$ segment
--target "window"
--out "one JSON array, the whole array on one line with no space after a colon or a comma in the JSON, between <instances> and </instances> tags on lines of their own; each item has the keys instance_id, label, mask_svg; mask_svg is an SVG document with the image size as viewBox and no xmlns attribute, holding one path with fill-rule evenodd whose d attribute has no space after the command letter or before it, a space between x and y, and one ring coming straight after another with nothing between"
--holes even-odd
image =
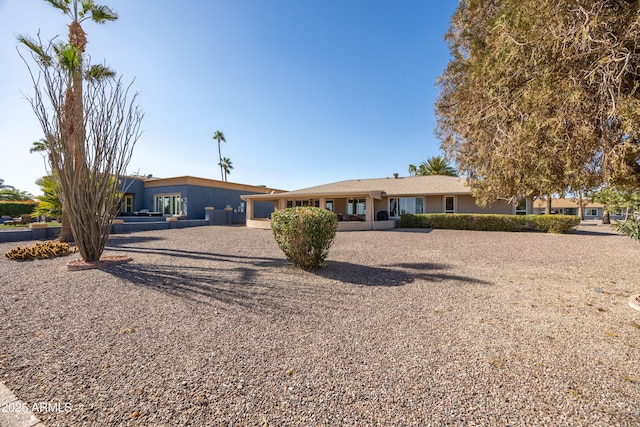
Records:
<instances>
[{"instance_id":1,"label":"window","mask_svg":"<svg viewBox=\"0 0 640 427\"><path fill-rule=\"evenodd\" d=\"M178 215L182 214L181 203L181 195L177 194L170 194L166 195L155 195L155 211L160 212L164 215Z\"/></svg>"},{"instance_id":2,"label":"window","mask_svg":"<svg viewBox=\"0 0 640 427\"><path fill-rule=\"evenodd\" d=\"M585 215L588 216L598 216L598 209L594 208L588 208L590 209L586 209L586 211Z\"/></svg>"},{"instance_id":3,"label":"window","mask_svg":"<svg viewBox=\"0 0 640 427\"><path fill-rule=\"evenodd\" d=\"M128 194L130 195L126 195L123 197L122 206L122 212L125 213L132 213L133 211L133 195Z\"/></svg>"},{"instance_id":4,"label":"window","mask_svg":"<svg viewBox=\"0 0 640 427\"><path fill-rule=\"evenodd\" d=\"M287 208L296 207L304 207L308 206L319 207L320 203L319 199L313 199L309 200L288 200L287 203Z\"/></svg>"},{"instance_id":5,"label":"window","mask_svg":"<svg viewBox=\"0 0 640 427\"><path fill-rule=\"evenodd\" d=\"M326 203L326 209L332 212L334 212L334 204L333 200L327 200Z\"/></svg>"},{"instance_id":6,"label":"window","mask_svg":"<svg viewBox=\"0 0 640 427\"><path fill-rule=\"evenodd\" d=\"M363 197L362 199L348 199L347 212L349 214L362 215L366 215L366 201Z\"/></svg>"},{"instance_id":7,"label":"window","mask_svg":"<svg viewBox=\"0 0 640 427\"><path fill-rule=\"evenodd\" d=\"M515 211L516 215L526 215L527 211L527 207L526 198L521 198L515 208Z\"/></svg>"},{"instance_id":8,"label":"window","mask_svg":"<svg viewBox=\"0 0 640 427\"><path fill-rule=\"evenodd\" d=\"M445 196L444 203L444 209L445 213L455 213L456 209L455 208L455 196Z\"/></svg>"},{"instance_id":9,"label":"window","mask_svg":"<svg viewBox=\"0 0 640 427\"><path fill-rule=\"evenodd\" d=\"M417 197L415 198L390 198L389 207L389 212L391 217L398 217L403 214L417 214L424 213L424 199L421 197Z\"/></svg>"}]
</instances>

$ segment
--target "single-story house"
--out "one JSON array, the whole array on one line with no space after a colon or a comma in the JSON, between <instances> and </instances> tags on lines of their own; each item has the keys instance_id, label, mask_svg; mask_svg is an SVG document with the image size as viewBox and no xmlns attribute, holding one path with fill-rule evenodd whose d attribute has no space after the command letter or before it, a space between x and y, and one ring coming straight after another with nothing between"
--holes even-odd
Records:
<instances>
[{"instance_id":1,"label":"single-story house","mask_svg":"<svg viewBox=\"0 0 640 427\"><path fill-rule=\"evenodd\" d=\"M515 214L516 207L505 200L500 200L485 208L478 206L464 178L433 175L421 176L347 180L293 191L265 194L244 195L240 197L247 202L246 211L246 226L254 228L270 228L269 215L264 215L264 209L257 209L258 203L271 202L274 211L296 206L312 206L325 208L335 213L339 220L338 231L347 230L387 229L396 227L402 213L482 213Z\"/></svg>"},{"instance_id":2,"label":"single-story house","mask_svg":"<svg viewBox=\"0 0 640 427\"><path fill-rule=\"evenodd\" d=\"M245 201L240 197L248 195L279 193L283 191L266 187L188 176L184 176L168 178L158 178L150 176L127 176L120 179L122 191L124 193L119 216L149 215L190 219L205 219L207 209L216 219L215 223L226 224L231 211L233 223L245 223ZM269 216L273 211L273 205L269 203L261 203L255 206L256 212L260 215Z\"/></svg>"},{"instance_id":3,"label":"single-story house","mask_svg":"<svg viewBox=\"0 0 640 427\"><path fill-rule=\"evenodd\" d=\"M551 203L551 214L578 215L578 202L576 199L566 198L552 198ZM604 205L596 202L592 202L585 200L583 202L583 214L585 220L602 220L604 212ZM546 213L546 198L538 198L534 201L533 208L533 214L542 214ZM625 216L625 211L617 211L615 212L610 212L610 219L624 220Z\"/></svg>"}]
</instances>

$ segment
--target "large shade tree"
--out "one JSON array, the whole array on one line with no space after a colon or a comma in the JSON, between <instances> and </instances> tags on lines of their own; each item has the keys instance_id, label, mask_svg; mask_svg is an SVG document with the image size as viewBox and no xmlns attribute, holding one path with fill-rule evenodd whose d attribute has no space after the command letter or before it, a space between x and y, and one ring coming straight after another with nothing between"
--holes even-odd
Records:
<instances>
[{"instance_id":1,"label":"large shade tree","mask_svg":"<svg viewBox=\"0 0 640 427\"><path fill-rule=\"evenodd\" d=\"M610 0L573 1L563 0L470 0L461 2L452 18L450 29L446 37L453 57L439 80L441 92L436 104L438 123L436 132L442 142L442 149L469 178L472 188L480 203L489 203L498 198L516 196L531 197L563 192L568 188L581 190L596 187L604 181L615 182L637 180L640 176L637 122L640 115L637 90L640 61L638 54L639 19L637 2Z\"/></svg>"},{"instance_id":2,"label":"large shade tree","mask_svg":"<svg viewBox=\"0 0 640 427\"><path fill-rule=\"evenodd\" d=\"M50 4L70 17L68 42L53 43L22 36L18 38L31 54L38 70L33 70L25 59L34 84L34 96L29 99L43 130L48 148L48 155L52 173L58 180L64 214L83 259L87 261L97 261L104 250L109 233L110 223L116 212L119 200L118 177L124 175L134 146L140 134L140 125L143 114L135 104L136 95L130 95L131 84L126 85L110 70L103 66L89 64L83 56L87 42L81 23L88 19L101 23L116 19L117 15L106 6L97 5L91 0L46 0Z\"/></svg>"}]
</instances>

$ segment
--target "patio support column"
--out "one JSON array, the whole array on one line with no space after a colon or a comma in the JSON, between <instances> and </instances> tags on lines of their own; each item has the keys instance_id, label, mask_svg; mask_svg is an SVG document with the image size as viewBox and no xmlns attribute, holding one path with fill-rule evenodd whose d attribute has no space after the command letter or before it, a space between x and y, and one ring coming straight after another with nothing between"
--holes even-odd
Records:
<instances>
[{"instance_id":1,"label":"patio support column","mask_svg":"<svg viewBox=\"0 0 640 427\"><path fill-rule=\"evenodd\" d=\"M319 202L320 206L319 207L323 209L326 209L326 199L325 197L321 197L320 199L319 197Z\"/></svg>"},{"instance_id":2,"label":"patio support column","mask_svg":"<svg viewBox=\"0 0 640 427\"><path fill-rule=\"evenodd\" d=\"M251 199L247 199L246 202L246 211L245 216L246 214L246 220L252 220L254 219L253 206L253 200Z\"/></svg>"},{"instance_id":3,"label":"patio support column","mask_svg":"<svg viewBox=\"0 0 640 427\"><path fill-rule=\"evenodd\" d=\"M365 212L365 222L370 223L371 223L373 230L373 219L374 201L373 196L369 194L365 200L366 200L366 204L367 204Z\"/></svg>"}]
</instances>

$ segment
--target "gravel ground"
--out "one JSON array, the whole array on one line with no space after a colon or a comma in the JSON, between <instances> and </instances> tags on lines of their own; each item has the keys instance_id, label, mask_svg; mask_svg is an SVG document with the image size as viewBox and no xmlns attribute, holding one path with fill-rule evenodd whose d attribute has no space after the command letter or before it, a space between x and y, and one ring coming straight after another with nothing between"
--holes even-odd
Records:
<instances>
[{"instance_id":1,"label":"gravel ground","mask_svg":"<svg viewBox=\"0 0 640 427\"><path fill-rule=\"evenodd\" d=\"M640 313L628 307L629 295L640 293L640 245L626 237L613 235L608 227L591 225L572 235L425 230L403 230L338 233L325 269L309 273L290 267L268 231L234 227L203 227L112 236L106 255L130 255L133 262L104 270L64 271L72 257L26 262L0 260L0 378L22 401L60 403L62 410L36 413L47 426L178 425L572 425L640 425ZM0 243L2 253L17 245Z\"/></svg>"}]
</instances>

